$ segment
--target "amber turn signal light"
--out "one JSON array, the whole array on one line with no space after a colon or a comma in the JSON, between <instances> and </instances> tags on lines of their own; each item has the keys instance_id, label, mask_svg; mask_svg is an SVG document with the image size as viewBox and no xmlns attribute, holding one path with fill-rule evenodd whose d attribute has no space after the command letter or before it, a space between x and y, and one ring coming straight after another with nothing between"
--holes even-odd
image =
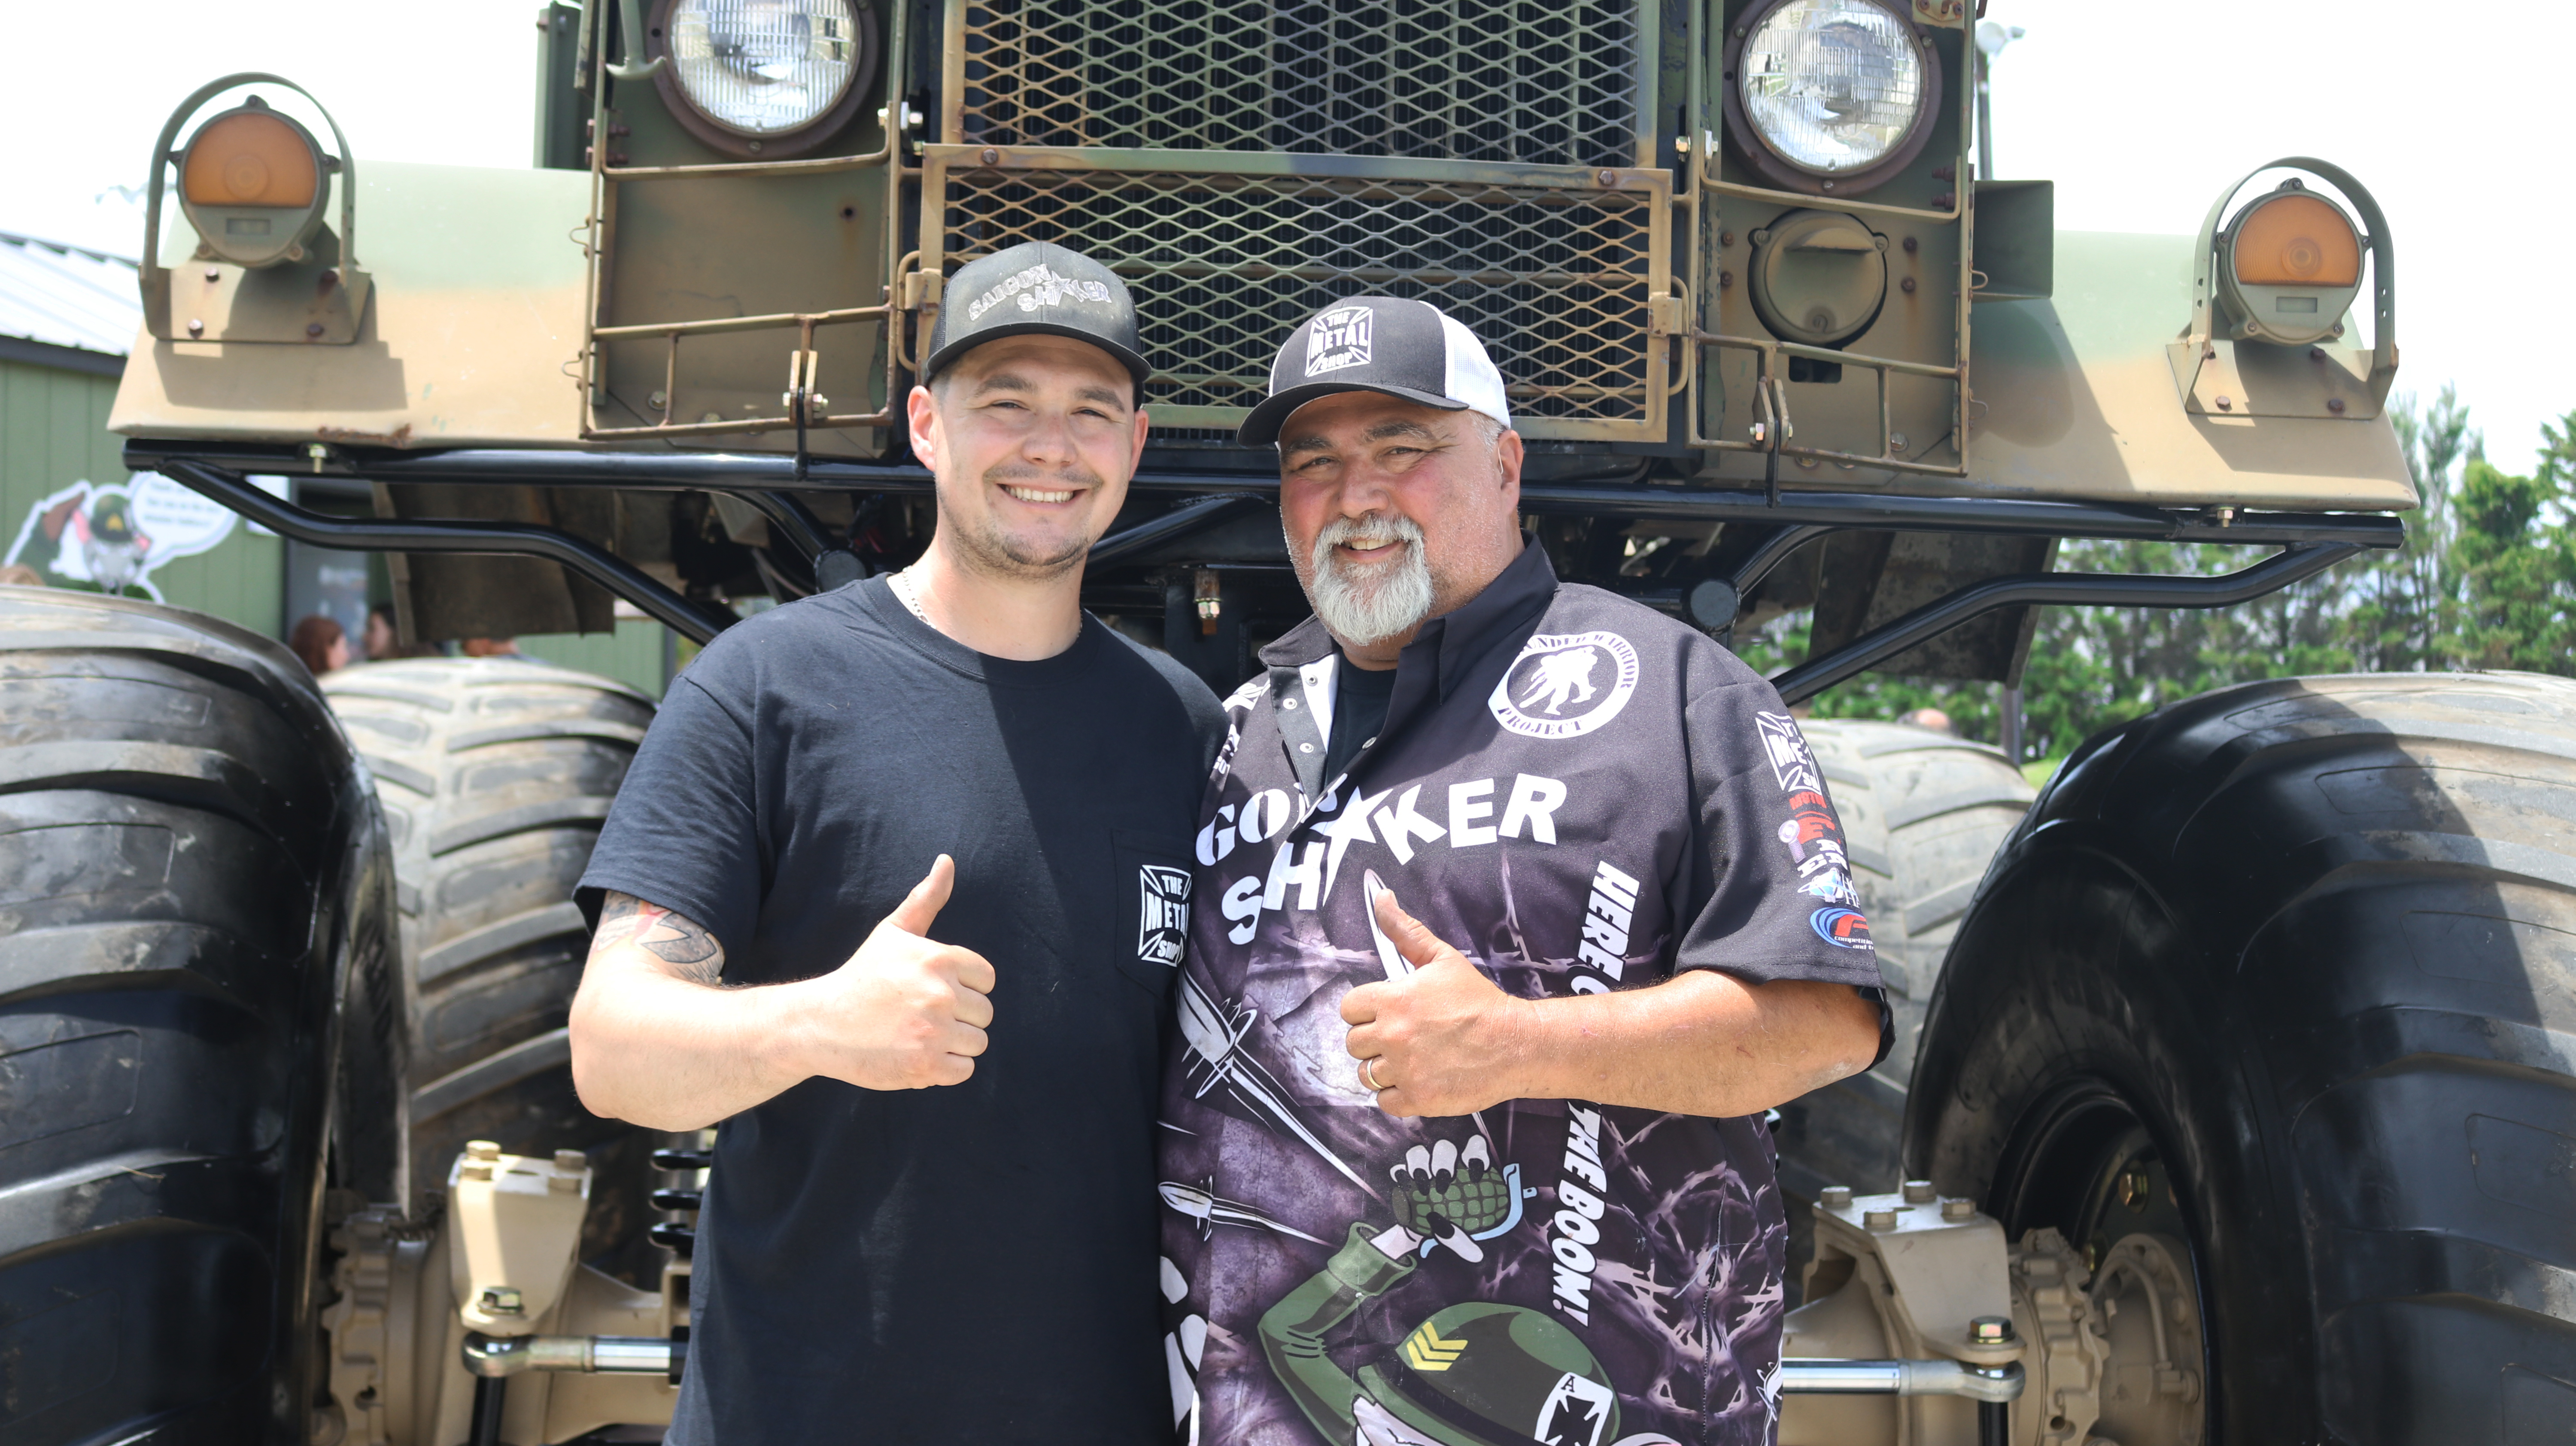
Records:
<instances>
[{"instance_id":1,"label":"amber turn signal light","mask_svg":"<svg viewBox=\"0 0 2576 1446\"><path fill-rule=\"evenodd\" d=\"M208 206L308 207L320 183L311 141L296 125L271 110L244 108L222 115L202 128L189 145L182 173L182 192L187 202Z\"/></svg>"},{"instance_id":2,"label":"amber turn signal light","mask_svg":"<svg viewBox=\"0 0 2576 1446\"><path fill-rule=\"evenodd\" d=\"M321 227L327 196L324 175L335 167L303 126L253 96L239 107L216 116L198 129L180 159L181 207L200 236L199 256L253 268L304 260L308 244Z\"/></svg>"},{"instance_id":3,"label":"amber turn signal light","mask_svg":"<svg viewBox=\"0 0 2576 1446\"><path fill-rule=\"evenodd\" d=\"M2238 220L2231 250L2235 277L2239 284L2304 287L2345 287L2357 284L2360 272L2360 241L2351 224L2338 208L2313 194L2280 193L2260 203Z\"/></svg>"}]
</instances>

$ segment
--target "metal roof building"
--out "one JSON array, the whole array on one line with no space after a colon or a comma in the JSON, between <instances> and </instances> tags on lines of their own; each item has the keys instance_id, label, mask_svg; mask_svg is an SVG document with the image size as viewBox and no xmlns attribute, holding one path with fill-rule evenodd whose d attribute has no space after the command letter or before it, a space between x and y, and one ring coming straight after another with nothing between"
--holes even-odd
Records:
<instances>
[{"instance_id":1,"label":"metal roof building","mask_svg":"<svg viewBox=\"0 0 2576 1446\"><path fill-rule=\"evenodd\" d=\"M142 322L137 262L131 259L0 231L0 358L111 377L118 376Z\"/></svg>"}]
</instances>

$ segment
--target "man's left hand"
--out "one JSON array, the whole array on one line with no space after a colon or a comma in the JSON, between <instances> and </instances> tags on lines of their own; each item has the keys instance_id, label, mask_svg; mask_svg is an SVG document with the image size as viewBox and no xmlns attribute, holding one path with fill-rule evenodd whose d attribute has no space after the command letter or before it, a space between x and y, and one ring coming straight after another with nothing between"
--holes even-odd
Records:
<instances>
[{"instance_id":1,"label":"man's left hand","mask_svg":"<svg viewBox=\"0 0 2576 1446\"><path fill-rule=\"evenodd\" d=\"M1518 1067L1537 1037L1536 1002L1506 995L1459 952L1403 910L1389 892L1376 899L1376 922L1414 971L1404 979L1360 985L1343 998L1340 1014L1351 1027L1346 1046L1382 1110L1396 1117L1463 1116L1523 1095Z\"/></svg>"}]
</instances>

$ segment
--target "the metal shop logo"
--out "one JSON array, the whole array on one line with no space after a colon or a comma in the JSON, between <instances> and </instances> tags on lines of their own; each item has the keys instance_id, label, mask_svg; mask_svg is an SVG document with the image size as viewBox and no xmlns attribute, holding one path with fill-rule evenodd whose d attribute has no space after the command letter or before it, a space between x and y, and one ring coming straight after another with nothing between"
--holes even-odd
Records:
<instances>
[{"instance_id":1,"label":"the metal shop logo","mask_svg":"<svg viewBox=\"0 0 2576 1446\"><path fill-rule=\"evenodd\" d=\"M1304 374L1309 377L1354 366L1367 366L1372 358L1373 308L1362 305L1330 309L1314 318L1309 325Z\"/></svg>"},{"instance_id":2,"label":"the metal shop logo","mask_svg":"<svg viewBox=\"0 0 2576 1446\"><path fill-rule=\"evenodd\" d=\"M1183 870L1157 865L1141 865L1139 872L1140 902L1138 944L1138 956L1142 961L1174 968L1181 962L1188 924L1188 904L1191 891L1191 875Z\"/></svg>"}]
</instances>

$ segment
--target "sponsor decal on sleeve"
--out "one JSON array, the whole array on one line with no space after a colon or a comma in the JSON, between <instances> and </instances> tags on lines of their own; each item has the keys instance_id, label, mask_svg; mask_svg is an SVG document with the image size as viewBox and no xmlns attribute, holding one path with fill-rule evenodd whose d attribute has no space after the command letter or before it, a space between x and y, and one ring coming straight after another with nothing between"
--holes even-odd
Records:
<instances>
[{"instance_id":1,"label":"sponsor decal on sleeve","mask_svg":"<svg viewBox=\"0 0 2576 1446\"><path fill-rule=\"evenodd\" d=\"M1755 716L1762 743L1779 787L1784 794L1806 791L1822 793L1822 783L1815 760L1793 718L1784 714L1758 712Z\"/></svg>"},{"instance_id":2,"label":"sponsor decal on sleeve","mask_svg":"<svg viewBox=\"0 0 2576 1446\"><path fill-rule=\"evenodd\" d=\"M1811 926L1820 939L1837 947L1874 953L1874 947L1865 917L1857 910L1848 906L1831 905L1814 911L1810 919Z\"/></svg>"},{"instance_id":3,"label":"sponsor decal on sleeve","mask_svg":"<svg viewBox=\"0 0 2576 1446\"><path fill-rule=\"evenodd\" d=\"M1487 700L1491 713L1506 730L1525 736L1552 740L1589 734L1616 718L1634 692L1641 672L1638 652L1624 637L1604 630L1577 634L1532 636Z\"/></svg>"}]
</instances>

